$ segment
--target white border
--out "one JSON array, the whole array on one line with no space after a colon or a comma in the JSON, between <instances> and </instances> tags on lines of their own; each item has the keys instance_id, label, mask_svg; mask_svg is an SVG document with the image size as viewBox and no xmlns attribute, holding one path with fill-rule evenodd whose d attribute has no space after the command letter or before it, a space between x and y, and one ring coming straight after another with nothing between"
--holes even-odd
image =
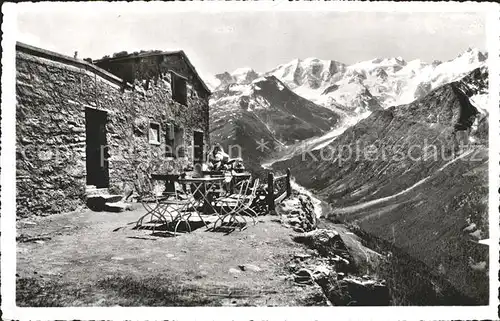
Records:
<instances>
[{"instance_id":1,"label":"white border","mask_svg":"<svg viewBox=\"0 0 500 321\"><path fill-rule=\"evenodd\" d=\"M322 1L291 1L283 0L273 1L266 0L262 1L234 1L224 2L220 1L186 2L173 2L169 3L136 1L129 3L119 3L96 1L91 4L83 2L75 3L56 2L22 3L16 4L21 8L35 7L37 12L71 11L76 12L82 11L109 12L147 13L203 11L204 12L217 12L276 11L313 11L354 12L358 11L367 12L442 12L446 13L467 12L486 12L499 9L496 3L488 2L440 2L430 3L417 1L397 2L384 1L376 2L333 1L326 2Z\"/></svg>"},{"instance_id":2,"label":"white border","mask_svg":"<svg viewBox=\"0 0 500 321\"><path fill-rule=\"evenodd\" d=\"M487 23L487 48L489 60L488 62L489 78L489 135L489 237L489 251L490 268L489 272L490 284L490 306L496 307L499 305L498 296L498 290L500 285L498 277L499 261L499 203L500 172L499 168L500 154L498 142L500 135L499 117L500 87L500 16L500 6L497 10L493 10L489 13Z\"/></svg>"},{"instance_id":3,"label":"white border","mask_svg":"<svg viewBox=\"0 0 500 321\"><path fill-rule=\"evenodd\" d=\"M1 111L2 115L1 124L2 128L1 155L1 231L1 252L2 256L1 265L1 283L2 311L6 318L13 319L15 314L15 294L16 252L16 245L15 238L16 234L15 223L16 204L15 199L16 178L15 151L15 121L16 99L15 78L16 74L15 67L15 42L16 37L15 32L17 16L14 6L11 4L3 4L2 7L3 18L2 27L3 36L2 41L2 76L1 74L2 94Z\"/></svg>"},{"instance_id":4,"label":"white border","mask_svg":"<svg viewBox=\"0 0 500 321\"><path fill-rule=\"evenodd\" d=\"M1 240L2 310L4 319L35 319L39 320L100 319L120 320L127 319L200 319L233 320L237 318L251 318L255 320L281 319L296 320L329 318L344 319L398 320L477 319L497 319L498 293L499 223L498 213L499 199L497 192L499 187L499 150L496 144L499 137L499 91L500 85L499 64L499 33L500 27L499 6L494 3L455 3L451 2L431 3L413 2L409 3L381 2L290 2L286 1L266 2L223 2L146 3L142 2L126 3L108 3L104 2L84 3L40 3L2 4L2 10L4 17L2 28L4 35L2 42L2 134L1 174L2 192ZM15 69L16 12L21 7L36 6L41 12L65 10L76 12L89 9L96 12L109 11L125 11L138 13L149 12L175 11L179 12L203 10L207 12L234 11L334 11L445 12L483 12L488 14L487 26L490 80L489 176L490 236L490 305L481 307L333 307L221 308L200 307L196 308L106 308L100 307L78 308L20 308L15 306L15 276L16 255L15 230Z\"/></svg>"}]
</instances>

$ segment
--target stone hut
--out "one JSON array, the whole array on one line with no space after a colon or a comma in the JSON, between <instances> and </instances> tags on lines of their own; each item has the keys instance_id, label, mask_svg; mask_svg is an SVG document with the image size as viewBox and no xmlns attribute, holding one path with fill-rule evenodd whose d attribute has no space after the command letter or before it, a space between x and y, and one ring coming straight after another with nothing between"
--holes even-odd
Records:
<instances>
[{"instance_id":1,"label":"stone hut","mask_svg":"<svg viewBox=\"0 0 500 321\"><path fill-rule=\"evenodd\" d=\"M195 163L201 162L209 139L209 97L211 93L183 52L159 52L98 60L93 63L20 43L16 44L16 93L17 97L16 116L16 192L18 216L43 215L74 210L85 204L88 191L102 190L115 194L127 194L133 191L137 166L144 165L157 171L175 173Z\"/></svg>"}]
</instances>

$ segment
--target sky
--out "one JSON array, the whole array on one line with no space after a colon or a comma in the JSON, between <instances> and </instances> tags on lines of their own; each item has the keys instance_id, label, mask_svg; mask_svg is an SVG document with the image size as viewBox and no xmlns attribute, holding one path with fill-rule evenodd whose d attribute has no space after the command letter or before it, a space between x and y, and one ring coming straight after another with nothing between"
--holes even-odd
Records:
<instances>
[{"instance_id":1,"label":"sky","mask_svg":"<svg viewBox=\"0 0 500 321\"><path fill-rule=\"evenodd\" d=\"M80 59L89 57L95 59L124 50L129 52L154 49L167 50L184 50L193 64L203 77L243 67L250 67L259 72L266 71L297 58L312 57L335 60L348 64L380 57L402 57L407 61L418 58L428 62L452 59L471 46L484 50L486 46L484 14L476 13L334 12L306 11L222 12L173 12L166 10L145 10L134 12L129 10L71 10L63 6L56 10L43 10L42 4L31 4L18 8L18 41L71 56L77 51Z\"/></svg>"}]
</instances>

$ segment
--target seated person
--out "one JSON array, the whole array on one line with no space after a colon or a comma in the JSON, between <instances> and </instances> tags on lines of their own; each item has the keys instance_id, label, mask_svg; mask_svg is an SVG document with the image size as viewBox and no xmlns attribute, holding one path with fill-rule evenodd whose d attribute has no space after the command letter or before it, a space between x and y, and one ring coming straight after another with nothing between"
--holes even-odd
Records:
<instances>
[{"instance_id":1,"label":"seated person","mask_svg":"<svg viewBox=\"0 0 500 321\"><path fill-rule=\"evenodd\" d=\"M233 165L233 170L237 172L241 172L240 173L245 171L245 168L243 163L241 159L237 159Z\"/></svg>"},{"instance_id":2,"label":"seated person","mask_svg":"<svg viewBox=\"0 0 500 321\"><path fill-rule=\"evenodd\" d=\"M211 164L211 169L214 171L218 171L230 168L235 161L241 161L241 158L236 158L230 159L228 154L224 152L223 148L220 144L216 144L213 149L208 158L209 164Z\"/></svg>"}]
</instances>

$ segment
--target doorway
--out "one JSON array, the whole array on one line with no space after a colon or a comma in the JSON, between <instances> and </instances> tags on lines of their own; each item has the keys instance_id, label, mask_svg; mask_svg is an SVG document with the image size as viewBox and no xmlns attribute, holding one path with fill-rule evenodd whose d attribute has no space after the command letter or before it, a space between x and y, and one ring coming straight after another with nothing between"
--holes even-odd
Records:
<instances>
[{"instance_id":1,"label":"doorway","mask_svg":"<svg viewBox=\"0 0 500 321\"><path fill-rule=\"evenodd\" d=\"M202 164L204 160L203 154L204 146L204 136L203 132L198 131L194 131L193 136L193 165L196 167L197 164Z\"/></svg>"},{"instance_id":2,"label":"doorway","mask_svg":"<svg viewBox=\"0 0 500 321\"><path fill-rule=\"evenodd\" d=\"M108 156L106 133L107 112L90 108L86 108L85 112L86 134L86 169L87 173L86 180L87 185L94 185L98 188L105 188L109 187Z\"/></svg>"}]
</instances>

